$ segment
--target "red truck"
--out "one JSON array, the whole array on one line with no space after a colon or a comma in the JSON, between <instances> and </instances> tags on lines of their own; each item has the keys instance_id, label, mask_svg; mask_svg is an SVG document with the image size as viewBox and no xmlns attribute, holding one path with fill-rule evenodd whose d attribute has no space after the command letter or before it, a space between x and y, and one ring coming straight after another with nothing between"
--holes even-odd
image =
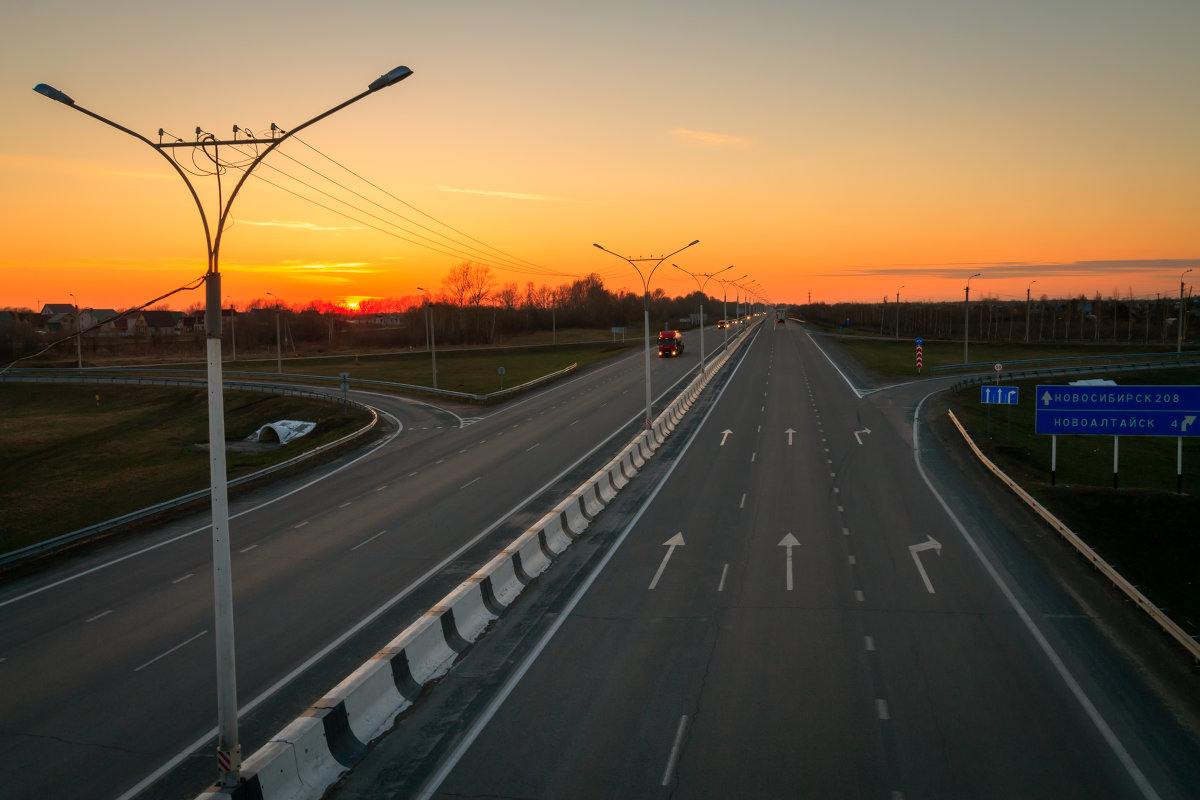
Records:
<instances>
[{"instance_id":1,"label":"red truck","mask_svg":"<svg viewBox=\"0 0 1200 800\"><path fill-rule=\"evenodd\" d=\"M658 339L659 357L665 357L676 356L682 354L684 350L684 343L682 334L678 331L674 330L660 332Z\"/></svg>"}]
</instances>

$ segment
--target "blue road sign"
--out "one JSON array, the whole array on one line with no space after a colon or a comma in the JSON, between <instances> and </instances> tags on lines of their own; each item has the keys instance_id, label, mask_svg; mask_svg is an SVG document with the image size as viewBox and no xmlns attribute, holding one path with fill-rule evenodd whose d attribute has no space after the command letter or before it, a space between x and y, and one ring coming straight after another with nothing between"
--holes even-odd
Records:
<instances>
[{"instance_id":1,"label":"blue road sign","mask_svg":"<svg viewBox=\"0 0 1200 800\"><path fill-rule=\"evenodd\" d=\"M923 338L921 337L917 337L914 342L918 345L922 345L923 343Z\"/></svg>"},{"instance_id":2,"label":"blue road sign","mask_svg":"<svg viewBox=\"0 0 1200 800\"><path fill-rule=\"evenodd\" d=\"M993 404L1018 405L1018 388L1009 386L981 386L981 404Z\"/></svg>"},{"instance_id":3,"label":"blue road sign","mask_svg":"<svg viewBox=\"0 0 1200 800\"><path fill-rule=\"evenodd\" d=\"M1187 437L1200 436L1200 386L1038 386L1036 390L1036 434L1083 434Z\"/></svg>"}]
</instances>

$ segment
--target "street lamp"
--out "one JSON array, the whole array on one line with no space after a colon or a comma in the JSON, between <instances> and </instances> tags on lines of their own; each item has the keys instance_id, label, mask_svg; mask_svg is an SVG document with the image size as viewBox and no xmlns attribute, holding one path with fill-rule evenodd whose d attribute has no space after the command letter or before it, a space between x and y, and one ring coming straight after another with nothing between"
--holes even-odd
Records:
<instances>
[{"instance_id":1,"label":"street lamp","mask_svg":"<svg viewBox=\"0 0 1200 800\"><path fill-rule=\"evenodd\" d=\"M982 273L976 273L968 278L965 291L964 339L964 357L963 361L964 367L968 362L969 322L969 283L972 278L979 277Z\"/></svg>"},{"instance_id":2,"label":"street lamp","mask_svg":"<svg viewBox=\"0 0 1200 800\"><path fill-rule=\"evenodd\" d=\"M428 290L418 286L418 290L427 294L426 311L428 331L429 337L427 342L431 353L432 367L432 389L437 390L436 350L434 326L431 309L432 307L432 298L431 294Z\"/></svg>"},{"instance_id":3,"label":"street lamp","mask_svg":"<svg viewBox=\"0 0 1200 800\"><path fill-rule=\"evenodd\" d=\"M682 268L673 263L672 266L690 276L696 281L698 288L698 292L701 296L700 300L699 309L701 370L704 375L706 368L704 342L704 314L703 307L704 291L703 286L716 275L729 269L732 269L732 265L710 274L696 274ZM702 283L700 277L706 278Z\"/></svg>"},{"instance_id":4,"label":"street lamp","mask_svg":"<svg viewBox=\"0 0 1200 800\"><path fill-rule=\"evenodd\" d=\"M220 783L227 788L238 785L241 762L241 747L238 739L231 568L221 353L221 290L218 264L221 238L228 225L231 207L241 188L257 165L282 142L315 123L381 89L395 84L413 74L409 67L399 66L372 81L366 90L286 132L272 124L272 138L218 141L212 134L198 132L194 142L162 142L162 129L158 143L79 105L68 95L44 83L37 84L33 91L72 108L143 142L160 154L184 181L200 214L206 241L207 270L205 276L206 302L207 385L214 578L214 594L218 711L217 761ZM266 145L247 166L223 206L218 192L219 213L214 236L204 206L186 172L168 152L181 147L213 148L211 158L220 173L219 146L241 147L248 145Z\"/></svg>"},{"instance_id":5,"label":"street lamp","mask_svg":"<svg viewBox=\"0 0 1200 800\"><path fill-rule=\"evenodd\" d=\"M896 331L895 338L899 339L900 305L899 307L900 299L900 289L906 288L904 284L896 290Z\"/></svg>"},{"instance_id":6,"label":"street lamp","mask_svg":"<svg viewBox=\"0 0 1200 800\"><path fill-rule=\"evenodd\" d=\"M75 296L72 292L67 293L72 297L75 311L74 318L75 336L77 344L77 368L82 370L81 340L82 342L82 328L79 305Z\"/></svg>"},{"instance_id":7,"label":"street lamp","mask_svg":"<svg viewBox=\"0 0 1200 800\"><path fill-rule=\"evenodd\" d=\"M650 429L652 422L652 413L650 367L651 362L650 349L649 304L648 286L654 272L666 259L698 243L700 240L695 240L687 245L657 259L652 257L632 259L609 250L598 244L594 244L595 247L626 261L632 266L642 280L644 288L644 323L645 345L645 426ZM638 263L654 261L647 274L643 275Z\"/></svg>"},{"instance_id":8,"label":"street lamp","mask_svg":"<svg viewBox=\"0 0 1200 800\"><path fill-rule=\"evenodd\" d=\"M282 374L281 357L282 350L281 345L281 334L279 302L279 297L270 292L266 292L266 295L274 297L275 316L277 336L277 374Z\"/></svg>"},{"instance_id":9,"label":"street lamp","mask_svg":"<svg viewBox=\"0 0 1200 800\"><path fill-rule=\"evenodd\" d=\"M1031 307L1030 292L1032 284L1036 282L1036 279L1030 281L1027 287L1027 313L1024 342L1029 343Z\"/></svg>"},{"instance_id":10,"label":"street lamp","mask_svg":"<svg viewBox=\"0 0 1200 800\"><path fill-rule=\"evenodd\" d=\"M729 284L734 283L735 280L740 280L749 276L745 274L735 279L716 279L723 285L723 317L727 324L725 330L724 341L727 345L728 335L728 331L729 317L727 311L727 289Z\"/></svg>"}]
</instances>

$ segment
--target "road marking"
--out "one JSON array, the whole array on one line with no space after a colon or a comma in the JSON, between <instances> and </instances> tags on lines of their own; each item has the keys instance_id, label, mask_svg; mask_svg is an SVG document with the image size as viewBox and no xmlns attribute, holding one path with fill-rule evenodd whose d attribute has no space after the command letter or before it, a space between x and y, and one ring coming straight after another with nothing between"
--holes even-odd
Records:
<instances>
[{"instance_id":1,"label":"road marking","mask_svg":"<svg viewBox=\"0 0 1200 800\"><path fill-rule=\"evenodd\" d=\"M207 634L206 630L190 638L150 660L135 669L134 672L138 672L165 657L169 655Z\"/></svg>"},{"instance_id":2,"label":"road marking","mask_svg":"<svg viewBox=\"0 0 1200 800\"><path fill-rule=\"evenodd\" d=\"M762 428L761 424L757 426L757 432L761 433L761 428Z\"/></svg>"},{"instance_id":3,"label":"road marking","mask_svg":"<svg viewBox=\"0 0 1200 800\"><path fill-rule=\"evenodd\" d=\"M110 609L103 612L85 620L86 623L90 623L100 619L114 612Z\"/></svg>"},{"instance_id":4,"label":"road marking","mask_svg":"<svg viewBox=\"0 0 1200 800\"><path fill-rule=\"evenodd\" d=\"M851 565L856 565L856 557L853 555L849 555L848 558L848 563Z\"/></svg>"},{"instance_id":5,"label":"road marking","mask_svg":"<svg viewBox=\"0 0 1200 800\"><path fill-rule=\"evenodd\" d=\"M189 573L185 575L170 582L173 584L178 584L189 579L194 576L194 573Z\"/></svg>"},{"instance_id":6,"label":"road marking","mask_svg":"<svg viewBox=\"0 0 1200 800\"><path fill-rule=\"evenodd\" d=\"M653 590L656 586L660 579L675 548L685 544L681 531L662 544L669 547L652 581L649 586L649 590Z\"/></svg>"},{"instance_id":7,"label":"road marking","mask_svg":"<svg viewBox=\"0 0 1200 800\"><path fill-rule=\"evenodd\" d=\"M528 448L526 448L525 452L528 452L540 446L540 442L534 444Z\"/></svg>"},{"instance_id":8,"label":"road marking","mask_svg":"<svg viewBox=\"0 0 1200 800\"><path fill-rule=\"evenodd\" d=\"M408 477L414 477L418 475L419 475L419 471L415 471L408 474Z\"/></svg>"},{"instance_id":9,"label":"road marking","mask_svg":"<svg viewBox=\"0 0 1200 800\"><path fill-rule=\"evenodd\" d=\"M862 590L855 590L855 597L857 601L861 602L865 601L865 597Z\"/></svg>"},{"instance_id":10,"label":"road marking","mask_svg":"<svg viewBox=\"0 0 1200 800\"><path fill-rule=\"evenodd\" d=\"M343 503L338 506L339 509L345 508L351 505L352 505L352 501L348 501Z\"/></svg>"},{"instance_id":11,"label":"road marking","mask_svg":"<svg viewBox=\"0 0 1200 800\"><path fill-rule=\"evenodd\" d=\"M788 439L788 444L790 447L793 443L793 435L796 431L790 427L784 431L787 435Z\"/></svg>"},{"instance_id":12,"label":"road marking","mask_svg":"<svg viewBox=\"0 0 1200 800\"><path fill-rule=\"evenodd\" d=\"M373 491L378 492L385 490L389 486L385 484L378 487Z\"/></svg>"},{"instance_id":13,"label":"road marking","mask_svg":"<svg viewBox=\"0 0 1200 800\"><path fill-rule=\"evenodd\" d=\"M929 594L936 593L919 557L918 553L926 550L933 549L937 555L940 555L942 545L929 534L926 542L909 546L910 553L915 563L926 588Z\"/></svg>"},{"instance_id":14,"label":"road marking","mask_svg":"<svg viewBox=\"0 0 1200 800\"><path fill-rule=\"evenodd\" d=\"M752 463L756 461L756 453L755 451L752 455L751 459Z\"/></svg>"},{"instance_id":15,"label":"road marking","mask_svg":"<svg viewBox=\"0 0 1200 800\"><path fill-rule=\"evenodd\" d=\"M435 462L435 464L441 465L440 464L444 463L445 459L440 459Z\"/></svg>"},{"instance_id":16,"label":"road marking","mask_svg":"<svg viewBox=\"0 0 1200 800\"><path fill-rule=\"evenodd\" d=\"M746 499L747 496L744 492L739 503L739 509L743 509Z\"/></svg>"},{"instance_id":17,"label":"road marking","mask_svg":"<svg viewBox=\"0 0 1200 800\"><path fill-rule=\"evenodd\" d=\"M388 532L384 530L351 548L352 552L367 544Z\"/></svg>"},{"instance_id":18,"label":"road marking","mask_svg":"<svg viewBox=\"0 0 1200 800\"><path fill-rule=\"evenodd\" d=\"M580 420L577 419L573 421L567 426L570 427L576 425Z\"/></svg>"},{"instance_id":19,"label":"road marking","mask_svg":"<svg viewBox=\"0 0 1200 800\"><path fill-rule=\"evenodd\" d=\"M838 513L844 513L845 508L841 505L838 505L837 508Z\"/></svg>"},{"instance_id":20,"label":"road marking","mask_svg":"<svg viewBox=\"0 0 1200 800\"><path fill-rule=\"evenodd\" d=\"M850 535L850 531L848 527L843 527L842 529L842 533L845 537Z\"/></svg>"},{"instance_id":21,"label":"road marking","mask_svg":"<svg viewBox=\"0 0 1200 800\"><path fill-rule=\"evenodd\" d=\"M778 546L786 547L786 587L787 591L793 591L793 569L792 548L800 545L798 540L789 532L780 542Z\"/></svg>"},{"instance_id":22,"label":"road marking","mask_svg":"<svg viewBox=\"0 0 1200 800\"><path fill-rule=\"evenodd\" d=\"M854 431L854 435L858 444L861 445L863 443L861 439L860 434L870 434L871 430L868 428L861 429L863 430Z\"/></svg>"},{"instance_id":23,"label":"road marking","mask_svg":"<svg viewBox=\"0 0 1200 800\"><path fill-rule=\"evenodd\" d=\"M874 652L876 648L874 640L872 636L864 636L864 640L865 650L869 652Z\"/></svg>"},{"instance_id":24,"label":"road marking","mask_svg":"<svg viewBox=\"0 0 1200 800\"><path fill-rule=\"evenodd\" d=\"M468 449L460 449L459 452L459 454L466 454L468 451Z\"/></svg>"},{"instance_id":25,"label":"road marking","mask_svg":"<svg viewBox=\"0 0 1200 800\"><path fill-rule=\"evenodd\" d=\"M253 544L244 548L239 551L241 553L246 553L258 547L258 544Z\"/></svg>"},{"instance_id":26,"label":"road marking","mask_svg":"<svg viewBox=\"0 0 1200 800\"><path fill-rule=\"evenodd\" d=\"M722 438L719 446L723 447L727 440L728 436L732 434L732 430L728 429L722 431Z\"/></svg>"},{"instance_id":27,"label":"road marking","mask_svg":"<svg viewBox=\"0 0 1200 800\"><path fill-rule=\"evenodd\" d=\"M891 718L886 700L882 699L876 699L876 705L878 718L881 720L888 720Z\"/></svg>"},{"instance_id":28,"label":"road marking","mask_svg":"<svg viewBox=\"0 0 1200 800\"><path fill-rule=\"evenodd\" d=\"M475 477L476 478L461 486L460 489L464 489L468 487L481 479L482 476Z\"/></svg>"},{"instance_id":29,"label":"road marking","mask_svg":"<svg viewBox=\"0 0 1200 800\"><path fill-rule=\"evenodd\" d=\"M726 582L726 579L729 567L728 563L724 564L724 565L721 577L717 591L722 592Z\"/></svg>"},{"instance_id":30,"label":"road marking","mask_svg":"<svg viewBox=\"0 0 1200 800\"><path fill-rule=\"evenodd\" d=\"M667 764L662 778L661 785L665 787L669 785L680 753L688 719L687 715L683 715L680 720L674 742L670 752Z\"/></svg>"},{"instance_id":31,"label":"road marking","mask_svg":"<svg viewBox=\"0 0 1200 800\"><path fill-rule=\"evenodd\" d=\"M309 520L305 520L293 526L293 529L297 529L309 524Z\"/></svg>"}]
</instances>

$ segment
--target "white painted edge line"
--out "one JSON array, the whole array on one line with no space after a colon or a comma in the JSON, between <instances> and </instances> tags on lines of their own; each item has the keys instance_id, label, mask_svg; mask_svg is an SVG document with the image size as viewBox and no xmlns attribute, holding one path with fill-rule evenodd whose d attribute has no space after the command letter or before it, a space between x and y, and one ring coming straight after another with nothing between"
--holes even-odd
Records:
<instances>
[{"instance_id":1,"label":"white painted edge line","mask_svg":"<svg viewBox=\"0 0 1200 800\"><path fill-rule=\"evenodd\" d=\"M445 758L434 773L414 796L419 800L430 800L438 789L538 658L604 569L670 478L681 459L676 457L630 521L613 542L592 572L580 583L575 593L543 635L529 651L467 731L462 734L455 749ZM700 433L705 423L716 407L745 358L744 354L734 367L729 380L721 390L682 448L680 456L688 450ZM733 347L725 349L726 357ZM712 368L720 369L719 363Z\"/></svg>"},{"instance_id":2,"label":"white painted edge line","mask_svg":"<svg viewBox=\"0 0 1200 800\"><path fill-rule=\"evenodd\" d=\"M984 455L952 412L948 412L949 417L979 460L1065 539L1071 544L1142 610L1191 653L1196 660L1200 661L1200 644L1194 640L1176 623L1159 609L1132 584L1106 562L1076 534Z\"/></svg>"},{"instance_id":3,"label":"white painted edge line","mask_svg":"<svg viewBox=\"0 0 1200 800\"><path fill-rule=\"evenodd\" d=\"M914 412L913 425L913 454L917 470L928 488L994 583L1008 602L1076 700L1146 800L1159 800L1159 796L1081 686L997 569L988 559L978 544L936 489L926 472L920 457L918 430L921 410L925 402L935 391L922 398Z\"/></svg>"}]
</instances>

